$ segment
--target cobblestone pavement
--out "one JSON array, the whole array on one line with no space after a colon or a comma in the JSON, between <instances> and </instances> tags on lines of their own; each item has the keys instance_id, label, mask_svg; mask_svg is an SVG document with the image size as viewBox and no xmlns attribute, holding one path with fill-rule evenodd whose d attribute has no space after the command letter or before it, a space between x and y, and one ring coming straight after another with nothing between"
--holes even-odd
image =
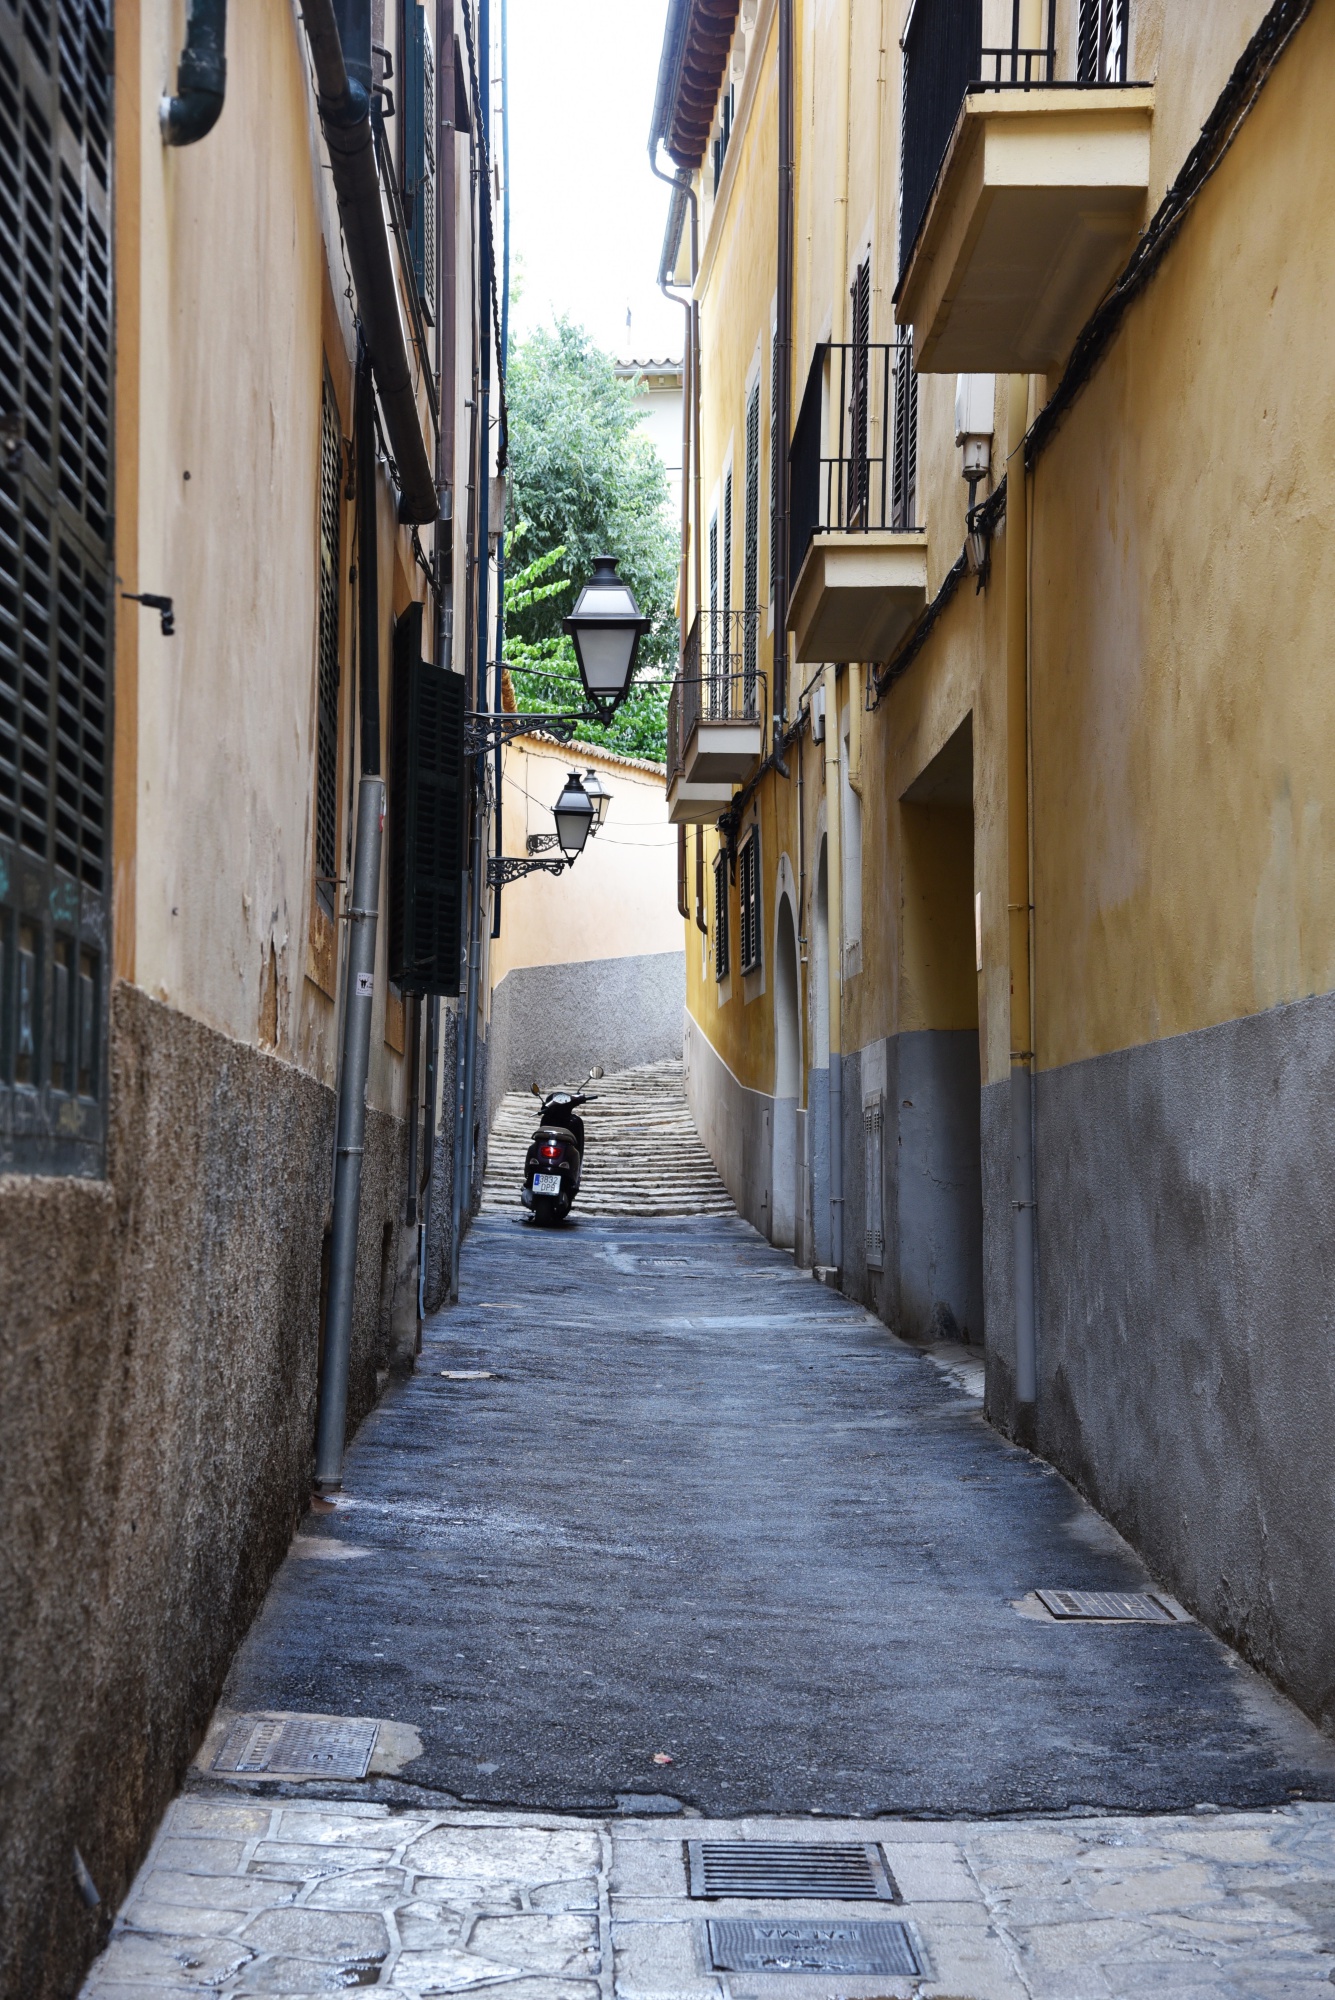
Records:
<instances>
[{"instance_id":1,"label":"cobblestone pavement","mask_svg":"<svg viewBox=\"0 0 1335 2000\"><path fill-rule=\"evenodd\" d=\"M105 1953L84 1987L84 2000L200 1996L319 1995L374 1986L408 1996L485 1992L520 2000L863 2000L882 1995L948 2000L1290 2000L1329 1992L1335 1956L1335 1807L1303 1804L1266 1813L961 1823L605 1820L393 1809L379 1804L193 1795L174 1803ZM684 1839L809 1840L878 1841L903 1901L895 1904L689 1900ZM905 1925L920 1977L714 1972L707 1924L722 1917L760 1919L775 1951L803 1920L834 1932L845 1922Z\"/></svg>"}]
</instances>

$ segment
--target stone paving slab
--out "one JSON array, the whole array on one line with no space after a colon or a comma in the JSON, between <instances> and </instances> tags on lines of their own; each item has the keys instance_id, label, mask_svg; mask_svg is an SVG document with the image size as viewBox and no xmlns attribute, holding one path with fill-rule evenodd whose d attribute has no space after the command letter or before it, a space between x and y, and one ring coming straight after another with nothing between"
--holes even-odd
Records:
<instances>
[{"instance_id":1,"label":"stone paving slab","mask_svg":"<svg viewBox=\"0 0 1335 2000\"><path fill-rule=\"evenodd\" d=\"M1328 2000L1335 1975L1335 1806L1306 1803L1268 1812L1002 1821L605 1819L398 1809L364 1802L245 1802L194 1794L173 1803L81 2000L173 2000L206 1994L239 2000L280 1993L301 2000L353 1988L387 1990L408 2000L477 1992L528 2000L1134 2000ZM687 1895L682 1842L711 1835L728 1839L878 1840L904 1899L899 1905L738 1899L693 1902ZM706 1926L710 1917L905 1923L927 1970L921 1978L721 1973L709 1967ZM266 1849L292 1856L286 1880L261 1872Z\"/></svg>"}]
</instances>

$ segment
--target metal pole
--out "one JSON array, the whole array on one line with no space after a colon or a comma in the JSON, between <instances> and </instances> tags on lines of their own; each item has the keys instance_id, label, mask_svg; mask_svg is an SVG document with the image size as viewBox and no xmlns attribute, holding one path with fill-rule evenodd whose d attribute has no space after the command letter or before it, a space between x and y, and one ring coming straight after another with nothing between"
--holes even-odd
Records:
<instances>
[{"instance_id":1,"label":"metal pole","mask_svg":"<svg viewBox=\"0 0 1335 2000\"><path fill-rule=\"evenodd\" d=\"M1014 375L1009 381L1005 558L1006 602L1007 725L1008 936L1011 980L1010 1047L1010 1101L1015 1339L1015 1393L1023 1424L1032 1424L1037 1392L1035 1269L1035 1181L1031 988L1032 889L1030 880L1027 729L1028 569L1028 527L1024 440L1028 411L1028 377Z\"/></svg>"},{"instance_id":2,"label":"metal pole","mask_svg":"<svg viewBox=\"0 0 1335 2000\"><path fill-rule=\"evenodd\" d=\"M452 1081L453 1107L450 1262L448 1295L451 1302L457 1302L459 1281L459 1254L462 1218L463 1128L465 1045L465 1024L464 1009L456 1005L454 1013L455 1029L455 1063ZM465 906L471 908L469 884L465 883Z\"/></svg>"},{"instance_id":3,"label":"metal pole","mask_svg":"<svg viewBox=\"0 0 1335 2000\"><path fill-rule=\"evenodd\" d=\"M321 1492L341 1488L360 1204L360 1187L365 1128L365 1102L373 1008L379 882L385 791L379 776L363 776L359 782L348 956L343 1059L343 1085L339 1102L329 1287L317 1426L316 1485Z\"/></svg>"}]
</instances>

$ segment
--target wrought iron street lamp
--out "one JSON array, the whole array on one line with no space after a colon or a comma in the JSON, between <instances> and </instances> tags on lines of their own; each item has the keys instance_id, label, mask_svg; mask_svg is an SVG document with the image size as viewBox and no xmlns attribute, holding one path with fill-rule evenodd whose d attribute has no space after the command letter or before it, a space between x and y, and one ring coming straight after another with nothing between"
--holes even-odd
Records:
<instances>
[{"instance_id":1,"label":"wrought iron street lamp","mask_svg":"<svg viewBox=\"0 0 1335 2000\"><path fill-rule=\"evenodd\" d=\"M582 783L578 771L570 771L564 788L553 809L557 840L568 863L572 863L582 851L594 825L596 810Z\"/></svg>"},{"instance_id":2,"label":"wrought iron street lamp","mask_svg":"<svg viewBox=\"0 0 1335 2000\"><path fill-rule=\"evenodd\" d=\"M604 786L596 769L590 768L584 773L583 788L586 794L593 803L595 810L595 817L592 831L595 835L605 822L612 795Z\"/></svg>"},{"instance_id":3,"label":"wrought iron street lamp","mask_svg":"<svg viewBox=\"0 0 1335 2000\"><path fill-rule=\"evenodd\" d=\"M629 692L640 638L649 630L651 621L643 617L628 584L617 575L617 558L602 555L594 558L594 573L585 586L572 612L563 620L563 629L572 639L587 698L606 722Z\"/></svg>"}]
</instances>

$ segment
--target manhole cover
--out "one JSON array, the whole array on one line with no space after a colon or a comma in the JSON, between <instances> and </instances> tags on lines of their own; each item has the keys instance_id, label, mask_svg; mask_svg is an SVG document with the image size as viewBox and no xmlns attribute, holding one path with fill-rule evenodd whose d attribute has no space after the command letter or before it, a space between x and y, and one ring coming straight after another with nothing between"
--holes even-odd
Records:
<instances>
[{"instance_id":1,"label":"manhole cover","mask_svg":"<svg viewBox=\"0 0 1335 2000\"><path fill-rule=\"evenodd\" d=\"M1035 1594L1054 1617L1063 1620L1110 1620L1124 1622L1176 1623L1175 1616L1150 1593L1134 1593L1075 1591L1041 1589Z\"/></svg>"},{"instance_id":2,"label":"manhole cover","mask_svg":"<svg viewBox=\"0 0 1335 2000\"><path fill-rule=\"evenodd\" d=\"M689 1841L687 1845L690 1891L692 1898L752 1897L759 1898L825 1898L839 1900L901 1900L879 1846L873 1843L833 1843Z\"/></svg>"},{"instance_id":3,"label":"manhole cover","mask_svg":"<svg viewBox=\"0 0 1335 2000\"><path fill-rule=\"evenodd\" d=\"M906 1924L894 1922L799 1923L712 1919L707 1925L712 1967L718 1970L917 1975L923 1971Z\"/></svg>"},{"instance_id":4,"label":"manhole cover","mask_svg":"<svg viewBox=\"0 0 1335 2000\"><path fill-rule=\"evenodd\" d=\"M376 1721L251 1716L236 1718L210 1768L223 1773L261 1773L274 1776L365 1778L380 1726Z\"/></svg>"}]
</instances>

